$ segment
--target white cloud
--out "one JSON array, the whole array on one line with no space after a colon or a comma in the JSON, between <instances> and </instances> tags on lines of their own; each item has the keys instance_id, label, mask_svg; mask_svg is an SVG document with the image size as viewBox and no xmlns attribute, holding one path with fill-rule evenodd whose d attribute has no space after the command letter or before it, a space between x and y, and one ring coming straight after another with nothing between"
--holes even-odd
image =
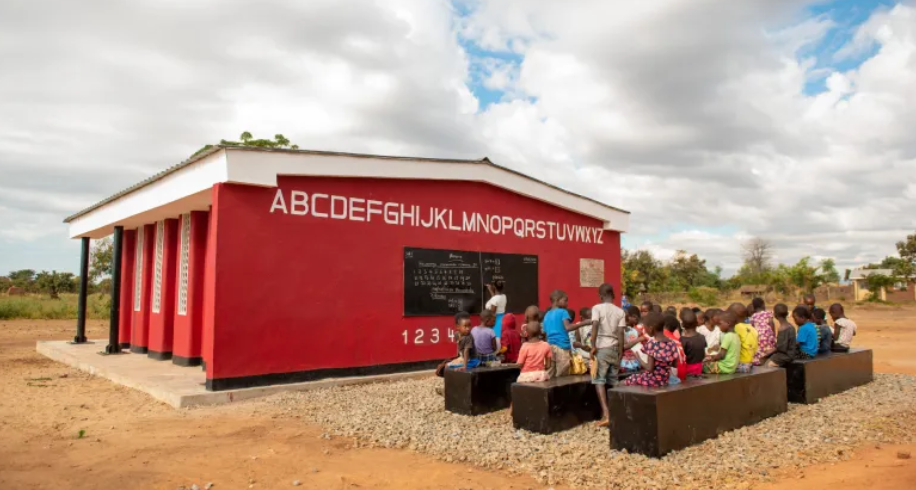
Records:
<instances>
[{"instance_id":1,"label":"white cloud","mask_svg":"<svg viewBox=\"0 0 916 490\"><path fill-rule=\"evenodd\" d=\"M840 267L881 259L916 222L910 211L916 177L916 96L916 10L908 4L876 11L835 54L821 53L817 57L839 62L874 54L853 70L836 71L807 54L838 25L830 16L810 17L799 2L784 0L642 2L593 0L569 4L548 0L471 0L456 7L443 0L260 2L257 9L244 2L105 2L88 5L57 1L0 3L0 63L13 67L0 80L0 268L43 267L40 256L15 252L27 240L43 244L48 263L77 263L59 218L177 162L204 144L248 130L259 136L282 133L304 148L436 156L489 157L496 162L633 211L628 242L668 255L683 248L733 270L740 262L740 242L754 234L774 241L781 260L793 261L804 255L837 257ZM502 92L502 99L482 109L468 84ZM512 55L481 59L464 51L459 40ZM825 80L826 91L811 97L803 91L811 80Z\"/></svg>"}]
</instances>

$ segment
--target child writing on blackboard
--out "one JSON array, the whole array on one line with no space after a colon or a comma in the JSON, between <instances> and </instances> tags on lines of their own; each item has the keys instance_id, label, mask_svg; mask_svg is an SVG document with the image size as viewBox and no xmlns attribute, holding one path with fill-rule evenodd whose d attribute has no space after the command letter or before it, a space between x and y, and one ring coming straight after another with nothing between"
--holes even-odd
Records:
<instances>
[{"instance_id":1,"label":"child writing on blackboard","mask_svg":"<svg viewBox=\"0 0 916 490\"><path fill-rule=\"evenodd\" d=\"M497 279L486 285L491 298L486 302L485 309L492 311L495 315L495 323L494 332L497 338L501 337L502 320L506 311L507 301L507 296L503 293L504 285L504 280Z\"/></svg>"}]
</instances>

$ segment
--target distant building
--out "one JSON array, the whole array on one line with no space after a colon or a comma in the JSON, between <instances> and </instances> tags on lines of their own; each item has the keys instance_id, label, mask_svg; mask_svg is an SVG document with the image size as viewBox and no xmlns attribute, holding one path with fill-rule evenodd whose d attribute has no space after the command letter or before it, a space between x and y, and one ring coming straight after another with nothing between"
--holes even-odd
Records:
<instances>
[{"instance_id":1,"label":"distant building","mask_svg":"<svg viewBox=\"0 0 916 490\"><path fill-rule=\"evenodd\" d=\"M853 287L855 301L860 301L868 299L872 293L868 288L867 282L867 277L877 274L878 275L889 276L893 275L893 269L870 269L858 268L851 271L849 278L850 283ZM904 281L898 281L889 291L884 288L878 292L879 298L883 301L903 302L908 301L916 301L916 288L914 288L912 283L908 283Z\"/></svg>"},{"instance_id":2,"label":"distant building","mask_svg":"<svg viewBox=\"0 0 916 490\"><path fill-rule=\"evenodd\" d=\"M751 298L765 295L768 289L767 285L745 285L738 289L742 297L746 296Z\"/></svg>"}]
</instances>

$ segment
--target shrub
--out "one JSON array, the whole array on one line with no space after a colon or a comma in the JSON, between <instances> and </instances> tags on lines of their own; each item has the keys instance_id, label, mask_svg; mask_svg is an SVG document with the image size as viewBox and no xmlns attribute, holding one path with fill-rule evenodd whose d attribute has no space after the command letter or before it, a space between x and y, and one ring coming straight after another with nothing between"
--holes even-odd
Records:
<instances>
[{"instance_id":1,"label":"shrub","mask_svg":"<svg viewBox=\"0 0 916 490\"><path fill-rule=\"evenodd\" d=\"M77 294L60 294L60 299L51 299L46 296L32 294L24 296L0 296L0 319L6 320L11 319L77 319ZM94 294L87 297L87 319L108 319L110 310L110 295Z\"/></svg>"},{"instance_id":2,"label":"shrub","mask_svg":"<svg viewBox=\"0 0 916 490\"><path fill-rule=\"evenodd\" d=\"M710 287L691 287L688 292L688 297L694 302L700 305L707 306L711 306L718 303L718 290Z\"/></svg>"}]
</instances>

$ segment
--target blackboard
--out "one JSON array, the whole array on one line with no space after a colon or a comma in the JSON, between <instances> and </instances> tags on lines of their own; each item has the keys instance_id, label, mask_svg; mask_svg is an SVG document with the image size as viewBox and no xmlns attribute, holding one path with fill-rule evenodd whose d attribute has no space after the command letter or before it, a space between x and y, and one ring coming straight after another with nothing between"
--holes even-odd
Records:
<instances>
[{"instance_id":1,"label":"blackboard","mask_svg":"<svg viewBox=\"0 0 916 490\"><path fill-rule=\"evenodd\" d=\"M484 304L491 297L486 287L487 284L499 279L505 282L503 293L507 296L507 312L519 314L523 313L528 306L538 304L538 257L534 255L506 254L482 252L481 256L482 272L482 282L484 286Z\"/></svg>"},{"instance_id":2,"label":"blackboard","mask_svg":"<svg viewBox=\"0 0 916 490\"><path fill-rule=\"evenodd\" d=\"M404 248L404 316L435 316L452 315L460 311L475 312L480 311L483 291L480 270L480 252L475 252L448 250Z\"/></svg>"},{"instance_id":3,"label":"blackboard","mask_svg":"<svg viewBox=\"0 0 916 490\"><path fill-rule=\"evenodd\" d=\"M538 257L534 255L507 254L450 250L410 248L404 247L404 316L439 316L452 315L462 310L474 314L479 313L490 296L484 285L496 279L505 280L504 292L508 298L507 311L522 314L527 306L538 303Z\"/></svg>"}]
</instances>

